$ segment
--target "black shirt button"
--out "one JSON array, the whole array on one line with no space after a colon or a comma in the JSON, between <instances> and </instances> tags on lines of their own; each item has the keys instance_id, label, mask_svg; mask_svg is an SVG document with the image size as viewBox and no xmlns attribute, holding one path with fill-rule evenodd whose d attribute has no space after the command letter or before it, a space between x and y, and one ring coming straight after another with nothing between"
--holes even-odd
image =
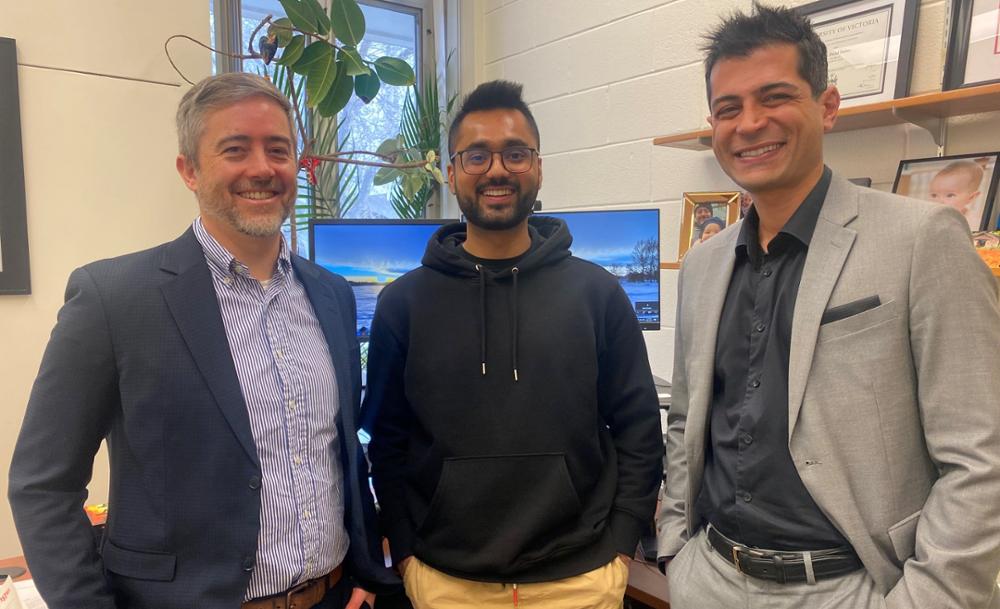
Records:
<instances>
[{"instance_id":1,"label":"black shirt button","mask_svg":"<svg viewBox=\"0 0 1000 609\"><path fill-rule=\"evenodd\" d=\"M244 572L248 572L252 571L254 567L254 558L250 556L247 556L243 558L241 565Z\"/></svg>"},{"instance_id":2,"label":"black shirt button","mask_svg":"<svg viewBox=\"0 0 1000 609\"><path fill-rule=\"evenodd\" d=\"M754 379L749 383L751 388L758 388L761 384L759 379Z\"/></svg>"},{"instance_id":3,"label":"black shirt button","mask_svg":"<svg viewBox=\"0 0 1000 609\"><path fill-rule=\"evenodd\" d=\"M748 503L752 501L752 496L750 492L743 492L741 497L743 501Z\"/></svg>"},{"instance_id":4,"label":"black shirt button","mask_svg":"<svg viewBox=\"0 0 1000 609\"><path fill-rule=\"evenodd\" d=\"M744 433L741 435L741 439L744 444L748 445L752 444L753 440L753 437L748 433Z\"/></svg>"},{"instance_id":5,"label":"black shirt button","mask_svg":"<svg viewBox=\"0 0 1000 609\"><path fill-rule=\"evenodd\" d=\"M257 490L261 488L261 478L255 475L250 478L249 483L249 488L253 490Z\"/></svg>"},{"instance_id":6,"label":"black shirt button","mask_svg":"<svg viewBox=\"0 0 1000 609\"><path fill-rule=\"evenodd\" d=\"M768 277L772 276L772 270L769 268L764 268L762 272L763 276Z\"/></svg>"},{"instance_id":7,"label":"black shirt button","mask_svg":"<svg viewBox=\"0 0 1000 609\"><path fill-rule=\"evenodd\" d=\"M757 323L755 327L755 331L759 333L762 333L765 329L766 328L765 324L761 323Z\"/></svg>"}]
</instances>

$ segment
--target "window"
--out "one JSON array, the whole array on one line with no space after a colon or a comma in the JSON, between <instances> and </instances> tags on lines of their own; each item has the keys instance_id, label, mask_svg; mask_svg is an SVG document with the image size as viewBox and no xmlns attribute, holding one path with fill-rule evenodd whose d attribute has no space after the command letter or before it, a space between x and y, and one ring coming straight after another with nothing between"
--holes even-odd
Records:
<instances>
[{"instance_id":1,"label":"window","mask_svg":"<svg viewBox=\"0 0 1000 609\"><path fill-rule=\"evenodd\" d=\"M358 0L366 20L366 33L359 47L360 54L368 60L384 55L399 58L414 66L418 83L421 78L422 0L407 0L403 3L374 0ZM367 105L355 97L341 113L346 125L340 134L340 149L375 151L382 141L398 134L406 88L383 85L376 98ZM230 53L245 52L249 36L264 17L270 14L277 18L285 15L279 0L211 0L211 18L214 47ZM357 200L345 215L349 217L370 218L390 218L396 217L388 200L391 185L374 186L372 182L377 167L357 167L356 178L359 191ZM216 55L213 59L213 72L241 69L261 74L265 68L259 60L234 61Z\"/></svg>"}]
</instances>

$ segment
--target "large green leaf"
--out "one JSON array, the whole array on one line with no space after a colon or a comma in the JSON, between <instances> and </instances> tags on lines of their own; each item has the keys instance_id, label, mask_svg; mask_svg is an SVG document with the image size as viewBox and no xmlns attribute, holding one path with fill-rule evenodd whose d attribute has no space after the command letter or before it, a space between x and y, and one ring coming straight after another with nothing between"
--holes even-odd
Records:
<instances>
[{"instance_id":1,"label":"large green leaf","mask_svg":"<svg viewBox=\"0 0 1000 609\"><path fill-rule=\"evenodd\" d=\"M373 180L373 185L377 186L387 184L395 181L395 180L403 175L401 171L397 169L389 167L381 167L375 174Z\"/></svg>"},{"instance_id":2,"label":"large green leaf","mask_svg":"<svg viewBox=\"0 0 1000 609\"><path fill-rule=\"evenodd\" d=\"M268 36L274 36L279 48L287 46L293 38L292 23L287 17L283 17L272 22L268 29Z\"/></svg>"},{"instance_id":3,"label":"large green leaf","mask_svg":"<svg viewBox=\"0 0 1000 609\"><path fill-rule=\"evenodd\" d=\"M381 80L387 84L397 86L412 86L415 82L415 75L412 67L404 61L393 57L379 57L374 63L376 72Z\"/></svg>"},{"instance_id":4,"label":"large green leaf","mask_svg":"<svg viewBox=\"0 0 1000 609\"><path fill-rule=\"evenodd\" d=\"M306 46L299 60L292 66L293 71L300 74L306 75L309 71L314 63L321 61L333 61L334 57L334 47L323 41L315 41Z\"/></svg>"},{"instance_id":5,"label":"large green leaf","mask_svg":"<svg viewBox=\"0 0 1000 609\"><path fill-rule=\"evenodd\" d=\"M370 103L377 95L381 86L381 82L377 75L369 72L368 74L360 74L355 77L355 95L366 104Z\"/></svg>"},{"instance_id":6,"label":"large green leaf","mask_svg":"<svg viewBox=\"0 0 1000 609\"><path fill-rule=\"evenodd\" d=\"M317 108L321 116L327 117L331 117L335 115L346 106L350 99L354 88L354 80L341 65L338 71L337 76L327 96Z\"/></svg>"},{"instance_id":7,"label":"large green leaf","mask_svg":"<svg viewBox=\"0 0 1000 609\"><path fill-rule=\"evenodd\" d=\"M348 45L356 46L364 36L366 28L364 14L355 0L331 0L331 8L330 13L333 30L337 39Z\"/></svg>"},{"instance_id":8,"label":"large green leaf","mask_svg":"<svg viewBox=\"0 0 1000 609\"><path fill-rule=\"evenodd\" d=\"M338 65L334 60L334 56L331 47L331 52L325 54L318 60L310 64L305 75L306 79L307 106L314 107L324 100L329 93L336 78Z\"/></svg>"},{"instance_id":9,"label":"large green leaf","mask_svg":"<svg viewBox=\"0 0 1000 609\"><path fill-rule=\"evenodd\" d=\"M370 74L370 70L364 63L360 55L354 47L345 47L338 50L338 61L343 63L349 75L354 76L361 74Z\"/></svg>"},{"instance_id":10,"label":"large green leaf","mask_svg":"<svg viewBox=\"0 0 1000 609\"><path fill-rule=\"evenodd\" d=\"M330 32L331 20L317 0L303 0L303 3L311 14L313 21L316 25L318 34L325 37Z\"/></svg>"},{"instance_id":11,"label":"large green leaf","mask_svg":"<svg viewBox=\"0 0 1000 609\"><path fill-rule=\"evenodd\" d=\"M305 48L304 43L305 37L302 35L296 35L291 40L282 53L276 62L287 67L293 66L302 56Z\"/></svg>"},{"instance_id":12,"label":"large green leaf","mask_svg":"<svg viewBox=\"0 0 1000 609\"><path fill-rule=\"evenodd\" d=\"M295 27L300 30L307 33L316 33L317 30L311 10L300 0L279 0L282 6L285 10L287 16Z\"/></svg>"}]
</instances>

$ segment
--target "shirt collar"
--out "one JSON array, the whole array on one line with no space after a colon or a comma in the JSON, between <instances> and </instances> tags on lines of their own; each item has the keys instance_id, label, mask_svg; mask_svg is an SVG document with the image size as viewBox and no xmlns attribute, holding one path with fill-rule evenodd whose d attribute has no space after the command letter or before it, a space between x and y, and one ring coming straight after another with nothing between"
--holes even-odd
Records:
<instances>
[{"instance_id":1,"label":"shirt collar","mask_svg":"<svg viewBox=\"0 0 1000 609\"><path fill-rule=\"evenodd\" d=\"M782 241L793 238L808 248L815 229L832 177L832 172L829 167L824 166L823 172L819 180L775 238L776 241L784 234ZM737 255L752 256L760 251L758 239L759 218L755 206L751 206L747 213L739 233L736 245Z\"/></svg>"},{"instance_id":2,"label":"shirt collar","mask_svg":"<svg viewBox=\"0 0 1000 609\"><path fill-rule=\"evenodd\" d=\"M213 273L222 277L232 277L237 275L250 276L248 267L237 259L206 230L200 216L194 220L192 227L196 237L202 247L208 264ZM277 263L273 279L282 278L291 268L290 253L283 235L281 235Z\"/></svg>"}]
</instances>

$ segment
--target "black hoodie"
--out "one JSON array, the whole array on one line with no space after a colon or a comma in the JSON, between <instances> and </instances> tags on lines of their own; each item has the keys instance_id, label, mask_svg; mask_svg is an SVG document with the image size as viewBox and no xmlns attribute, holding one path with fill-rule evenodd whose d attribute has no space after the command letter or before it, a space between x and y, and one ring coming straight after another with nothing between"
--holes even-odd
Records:
<instances>
[{"instance_id":1,"label":"black hoodie","mask_svg":"<svg viewBox=\"0 0 1000 609\"><path fill-rule=\"evenodd\" d=\"M410 554L446 573L473 580L513 583L549 581L583 573L612 561L616 553L633 554L639 536L652 520L662 468L662 447L657 400L641 332L632 306L616 278L597 265L570 256L570 232L561 220L534 216L528 224L533 246L513 267L496 272L475 263L461 250L466 226L454 223L438 230L429 242L422 265L382 290L372 326L368 358L368 387L363 416L372 439L368 450L384 528L396 565Z\"/></svg>"}]
</instances>

